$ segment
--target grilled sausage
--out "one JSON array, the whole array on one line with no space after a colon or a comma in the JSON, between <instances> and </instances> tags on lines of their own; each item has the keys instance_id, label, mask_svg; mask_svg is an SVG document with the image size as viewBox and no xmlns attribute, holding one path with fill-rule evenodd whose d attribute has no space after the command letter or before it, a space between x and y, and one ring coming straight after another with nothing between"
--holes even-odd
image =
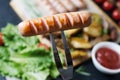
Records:
<instances>
[{"instance_id":1,"label":"grilled sausage","mask_svg":"<svg viewBox=\"0 0 120 80\"><path fill-rule=\"evenodd\" d=\"M73 12L71 11L76 11L76 8L73 3L68 0L59 0L59 1L68 11Z\"/></svg>"},{"instance_id":2,"label":"grilled sausage","mask_svg":"<svg viewBox=\"0 0 120 80\"><path fill-rule=\"evenodd\" d=\"M57 14L52 16L48 16L39 18L32 19L30 20L26 20L18 24L18 28L20 32L23 36L30 36L42 34L52 32L63 30L71 29L76 28L82 28L89 25L91 22L91 16L89 12L87 11L82 11L78 12L74 12L66 13Z\"/></svg>"},{"instance_id":3,"label":"grilled sausage","mask_svg":"<svg viewBox=\"0 0 120 80\"><path fill-rule=\"evenodd\" d=\"M86 3L85 5L84 0L70 0L78 9L82 9L86 7Z\"/></svg>"},{"instance_id":4,"label":"grilled sausage","mask_svg":"<svg viewBox=\"0 0 120 80\"><path fill-rule=\"evenodd\" d=\"M49 0L49 1L56 11L60 13L64 13L68 11L67 10L58 0Z\"/></svg>"}]
</instances>

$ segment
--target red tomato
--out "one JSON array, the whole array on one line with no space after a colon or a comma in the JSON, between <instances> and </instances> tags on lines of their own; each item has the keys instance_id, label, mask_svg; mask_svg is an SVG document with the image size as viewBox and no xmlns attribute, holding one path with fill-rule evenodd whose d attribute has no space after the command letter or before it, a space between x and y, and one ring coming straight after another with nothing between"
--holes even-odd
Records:
<instances>
[{"instance_id":1,"label":"red tomato","mask_svg":"<svg viewBox=\"0 0 120 80\"><path fill-rule=\"evenodd\" d=\"M118 0L116 4L118 4L116 5L120 7L120 0Z\"/></svg>"},{"instance_id":2,"label":"red tomato","mask_svg":"<svg viewBox=\"0 0 120 80\"><path fill-rule=\"evenodd\" d=\"M2 33L0 33L0 46L3 45Z\"/></svg>"},{"instance_id":3,"label":"red tomato","mask_svg":"<svg viewBox=\"0 0 120 80\"><path fill-rule=\"evenodd\" d=\"M46 44L40 43L39 42L38 47L42 47L46 49L47 50L49 50L50 46L49 48Z\"/></svg>"},{"instance_id":4,"label":"red tomato","mask_svg":"<svg viewBox=\"0 0 120 80\"><path fill-rule=\"evenodd\" d=\"M106 0L93 0L97 3L100 4L104 2Z\"/></svg>"},{"instance_id":5,"label":"red tomato","mask_svg":"<svg viewBox=\"0 0 120 80\"><path fill-rule=\"evenodd\" d=\"M106 0L103 4L103 9L107 11L112 10L114 6L115 5L111 2L107 0L107 2Z\"/></svg>"},{"instance_id":6,"label":"red tomato","mask_svg":"<svg viewBox=\"0 0 120 80\"><path fill-rule=\"evenodd\" d=\"M120 13L119 9L115 9L112 13L112 17L116 20L120 20Z\"/></svg>"}]
</instances>

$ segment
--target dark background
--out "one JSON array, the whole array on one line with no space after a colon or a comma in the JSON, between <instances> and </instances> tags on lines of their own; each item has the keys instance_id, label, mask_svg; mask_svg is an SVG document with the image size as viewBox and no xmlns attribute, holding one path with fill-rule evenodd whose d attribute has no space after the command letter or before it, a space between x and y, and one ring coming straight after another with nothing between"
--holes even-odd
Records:
<instances>
[{"instance_id":1,"label":"dark background","mask_svg":"<svg viewBox=\"0 0 120 80\"><path fill-rule=\"evenodd\" d=\"M2 27L7 26L5 25L9 22L10 23L16 24L15 25L19 23L21 20L20 19L14 12L9 5L10 0L0 0L0 27Z\"/></svg>"},{"instance_id":2,"label":"dark background","mask_svg":"<svg viewBox=\"0 0 120 80\"><path fill-rule=\"evenodd\" d=\"M91 59L82 64L76 67L75 70L81 66L83 66L85 70L85 72L87 72L91 74L90 76L87 76L79 74L75 72L74 73L74 80L120 80L120 74L114 75L107 75L103 74L96 70L92 63ZM9 4L10 0L0 0L0 28L4 27L4 25L5 27L7 23L11 23L15 25L17 25L20 21L21 23L21 20L12 9ZM4 77L0 76L0 80L5 80ZM61 80L59 77L57 80Z\"/></svg>"}]
</instances>

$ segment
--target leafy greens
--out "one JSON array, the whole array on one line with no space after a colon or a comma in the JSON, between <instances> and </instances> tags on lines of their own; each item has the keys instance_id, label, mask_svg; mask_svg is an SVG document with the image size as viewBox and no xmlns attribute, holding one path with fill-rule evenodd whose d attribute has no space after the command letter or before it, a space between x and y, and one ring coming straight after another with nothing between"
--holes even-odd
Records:
<instances>
[{"instance_id":1,"label":"leafy greens","mask_svg":"<svg viewBox=\"0 0 120 80\"><path fill-rule=\"evenodd\" d=\"M2 74L4 76L16 77L20 79L21 80L48 80L49 77L54 78L56 78L59 74L54 63L52 55L50 50L48 51L47 51L43 48L36 47L39 42L37 37L36 36L28 37L22 37L19 33L16 26L12 25L13 24L8 24L7 26L1 29L2 35L3 33L4 46L0 46L0 74Z\"/></svg>"}]
</instances>

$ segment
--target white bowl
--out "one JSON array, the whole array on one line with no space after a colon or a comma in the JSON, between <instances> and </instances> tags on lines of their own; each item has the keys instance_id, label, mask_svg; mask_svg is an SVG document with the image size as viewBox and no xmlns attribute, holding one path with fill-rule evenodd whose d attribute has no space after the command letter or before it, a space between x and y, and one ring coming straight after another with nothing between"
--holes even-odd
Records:
<instances>
[{"instance_id":1,"label":"white bowl","mask_svg":"<svg viewBox=\"0 0 120 80\"><path fill-rule=\"evenodd\" d=\"M105 67L98 62L95 56L96 55L96 51L100 48L102 47L106 47L111 49L115 51L119 54L120 54L120 47L117 43L111 42L101 42L97 44L93 47L91 54L92 52L92 61L97 70L98 70L103 73L108 74L115 74L120 73L120 68L118 69L110 69Z\"/></svg>"}]
</instances>

